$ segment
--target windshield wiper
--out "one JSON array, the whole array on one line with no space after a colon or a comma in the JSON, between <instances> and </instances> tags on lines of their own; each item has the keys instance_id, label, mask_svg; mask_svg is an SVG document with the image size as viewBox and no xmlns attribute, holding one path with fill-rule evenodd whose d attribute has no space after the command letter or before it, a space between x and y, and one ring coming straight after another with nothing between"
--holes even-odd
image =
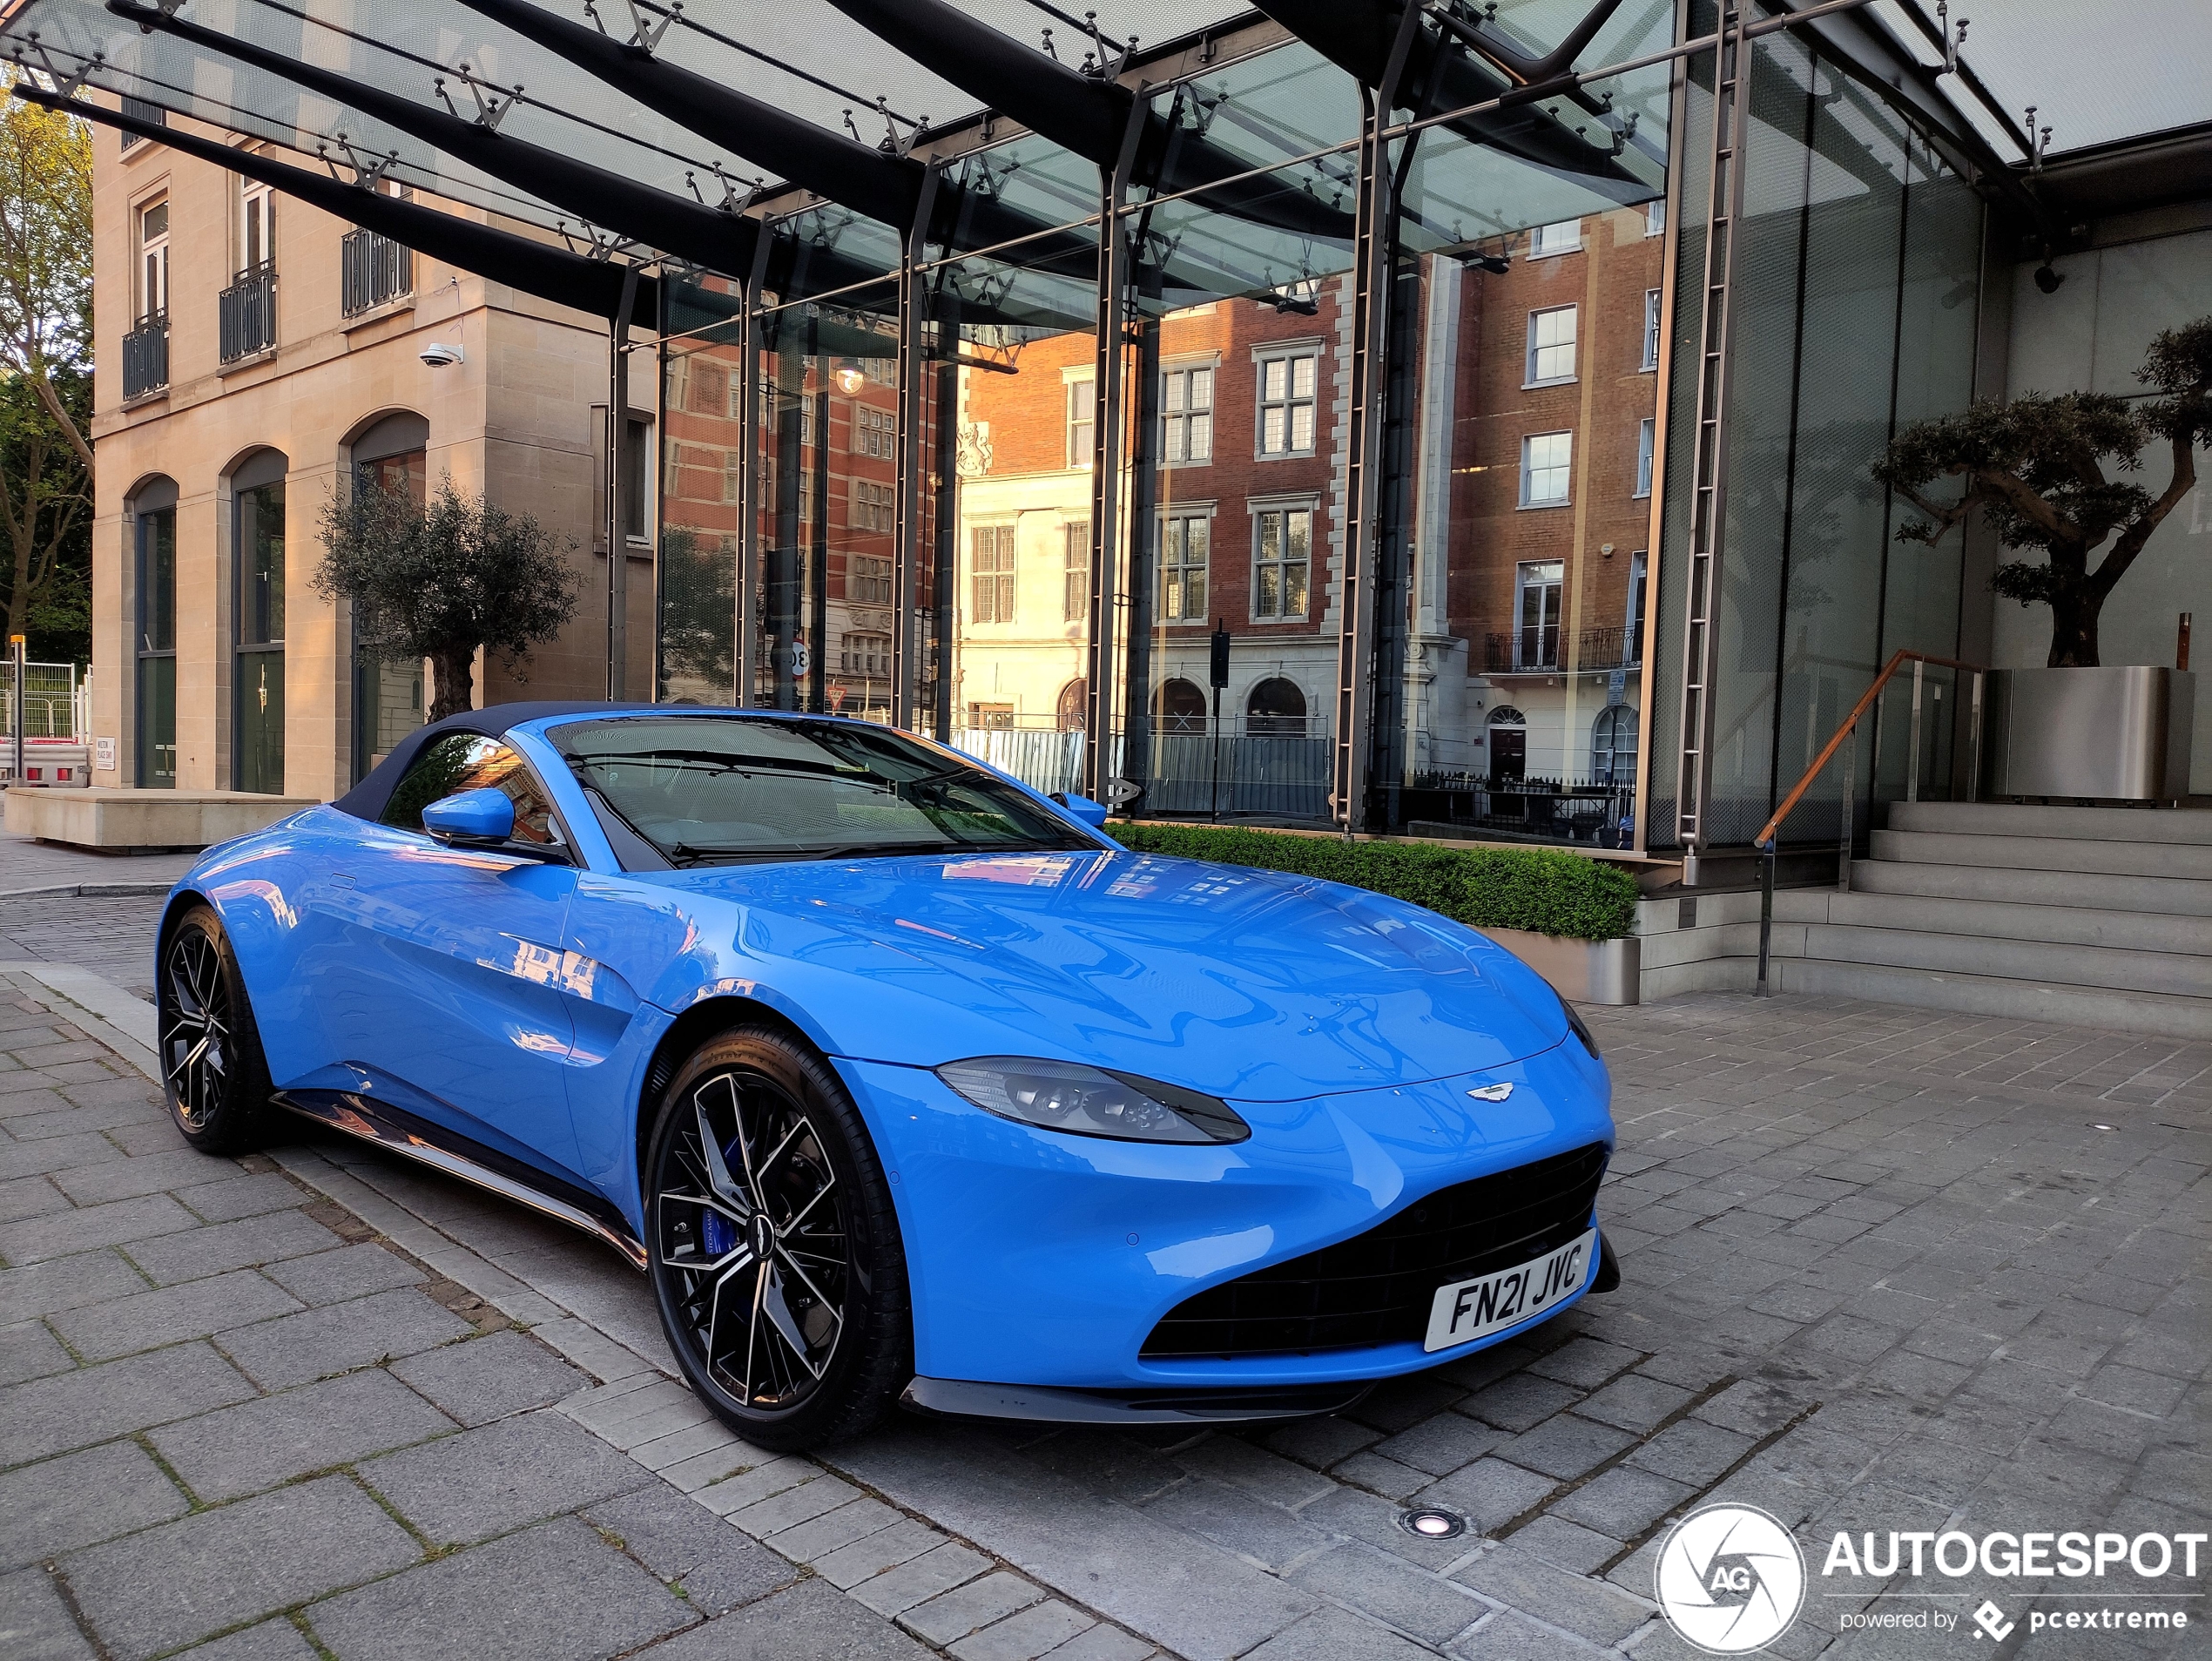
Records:
<instances>
[{"instance_id":1,"label":"windshield wiper","mask_svg":"<svg viewBox=\"0 0 2212 1661\"><path fill-rule=\"evenodd\" d=\"M821 847L745 847L677 843L668 849L669 857L681 867L708 864L821 861L853 857L941 856L954 854L1070 851L1075 844L1057 845L1018 840L970 842L953 840L935 842L885 841L853 842Z\"/></svg>"}]
</instances>

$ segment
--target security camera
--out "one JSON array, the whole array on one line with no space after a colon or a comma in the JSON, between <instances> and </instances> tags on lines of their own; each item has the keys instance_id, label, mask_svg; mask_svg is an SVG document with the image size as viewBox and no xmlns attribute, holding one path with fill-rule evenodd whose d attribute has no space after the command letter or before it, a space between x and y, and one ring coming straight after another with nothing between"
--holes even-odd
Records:
<instances>
[{"instance_id":1,"label":"security camera","mask_svg":"<svg viewBox=\"0 0 2212 1661\"><path fill-rule=\"evenodd\" d=\"M464 352L462 344L433 341L423 347L419 355L425 364L435 368L457 364L464 361Z\"/></svg>"},{"instance_id":2,"label":"security camera","mask_svg":"<svg viewBox=\"0 0 2212 1661\"><path fill-rule=\"evenodd\" d=\"M2040 290L2046 294L2054 294L2065 280L2065 275L2058 272L2054 266L2047 261L2033 272L2033 279Z\"/></svg>"}]
</instances>

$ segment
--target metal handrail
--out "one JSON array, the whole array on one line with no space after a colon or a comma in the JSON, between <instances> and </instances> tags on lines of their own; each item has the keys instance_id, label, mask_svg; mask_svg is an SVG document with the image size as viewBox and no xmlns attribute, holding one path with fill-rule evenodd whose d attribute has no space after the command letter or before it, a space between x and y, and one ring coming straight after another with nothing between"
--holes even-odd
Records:
<instances>
[{"instance_id":1,"label":"metal handrail","mask_svg":"<svg viewBox=\"0 0 2212 1661\"><path fill-rule=\"evenodd\" d=\"M1979 781L1986 667L1900 647L1893 654L1752 841L1760 854L1762 900L1756 996L1769 996L1769 970L1777 836L1781 826L1847 740L1900 668L1909 661L1913 666L1910 760L1908 763L1907 800L1917 800L1924 667L1932 665L1973 675L1972 726L1973 750L1968 775L1968 800L1973 800ZM1839 890L1848 891L1854 829L1854 746L1846 753L1839 858Z\"/></svg>"}]
</instances>

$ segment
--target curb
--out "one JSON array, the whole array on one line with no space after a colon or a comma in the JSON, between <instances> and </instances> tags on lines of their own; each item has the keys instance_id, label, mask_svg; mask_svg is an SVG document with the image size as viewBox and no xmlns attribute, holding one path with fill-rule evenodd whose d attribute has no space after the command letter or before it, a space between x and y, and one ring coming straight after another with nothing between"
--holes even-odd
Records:
<instances>
[{"instance_id":1,"label":"curb","mask_svg":"<svg viewBox=\"0 0 2212 1661\"><path fill-rule=\"evenodd\" d=\"M55 897L114 897L168 894L176 885L176 879L166 881L115 882L91 882L0 890L0 901L20 899Z\"/></svg>"}]
</instances>

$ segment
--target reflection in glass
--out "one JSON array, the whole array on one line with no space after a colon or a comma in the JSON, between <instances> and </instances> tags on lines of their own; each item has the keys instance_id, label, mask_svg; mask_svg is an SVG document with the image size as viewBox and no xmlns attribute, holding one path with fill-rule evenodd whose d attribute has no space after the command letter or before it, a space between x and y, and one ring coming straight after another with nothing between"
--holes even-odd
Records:
<instances>
[{"instance_id":1,"label":"reflection in glass","mask_svg":"<svg viewBox=\"0 0 2212 1661\"><path fill-rule=\"evenodd\" d=\"M136 783L141 788L175 788L177 782L176 679L176 550L175 510L172 506L138 515L138 597Z\"/></svg>"}]
</instances>

